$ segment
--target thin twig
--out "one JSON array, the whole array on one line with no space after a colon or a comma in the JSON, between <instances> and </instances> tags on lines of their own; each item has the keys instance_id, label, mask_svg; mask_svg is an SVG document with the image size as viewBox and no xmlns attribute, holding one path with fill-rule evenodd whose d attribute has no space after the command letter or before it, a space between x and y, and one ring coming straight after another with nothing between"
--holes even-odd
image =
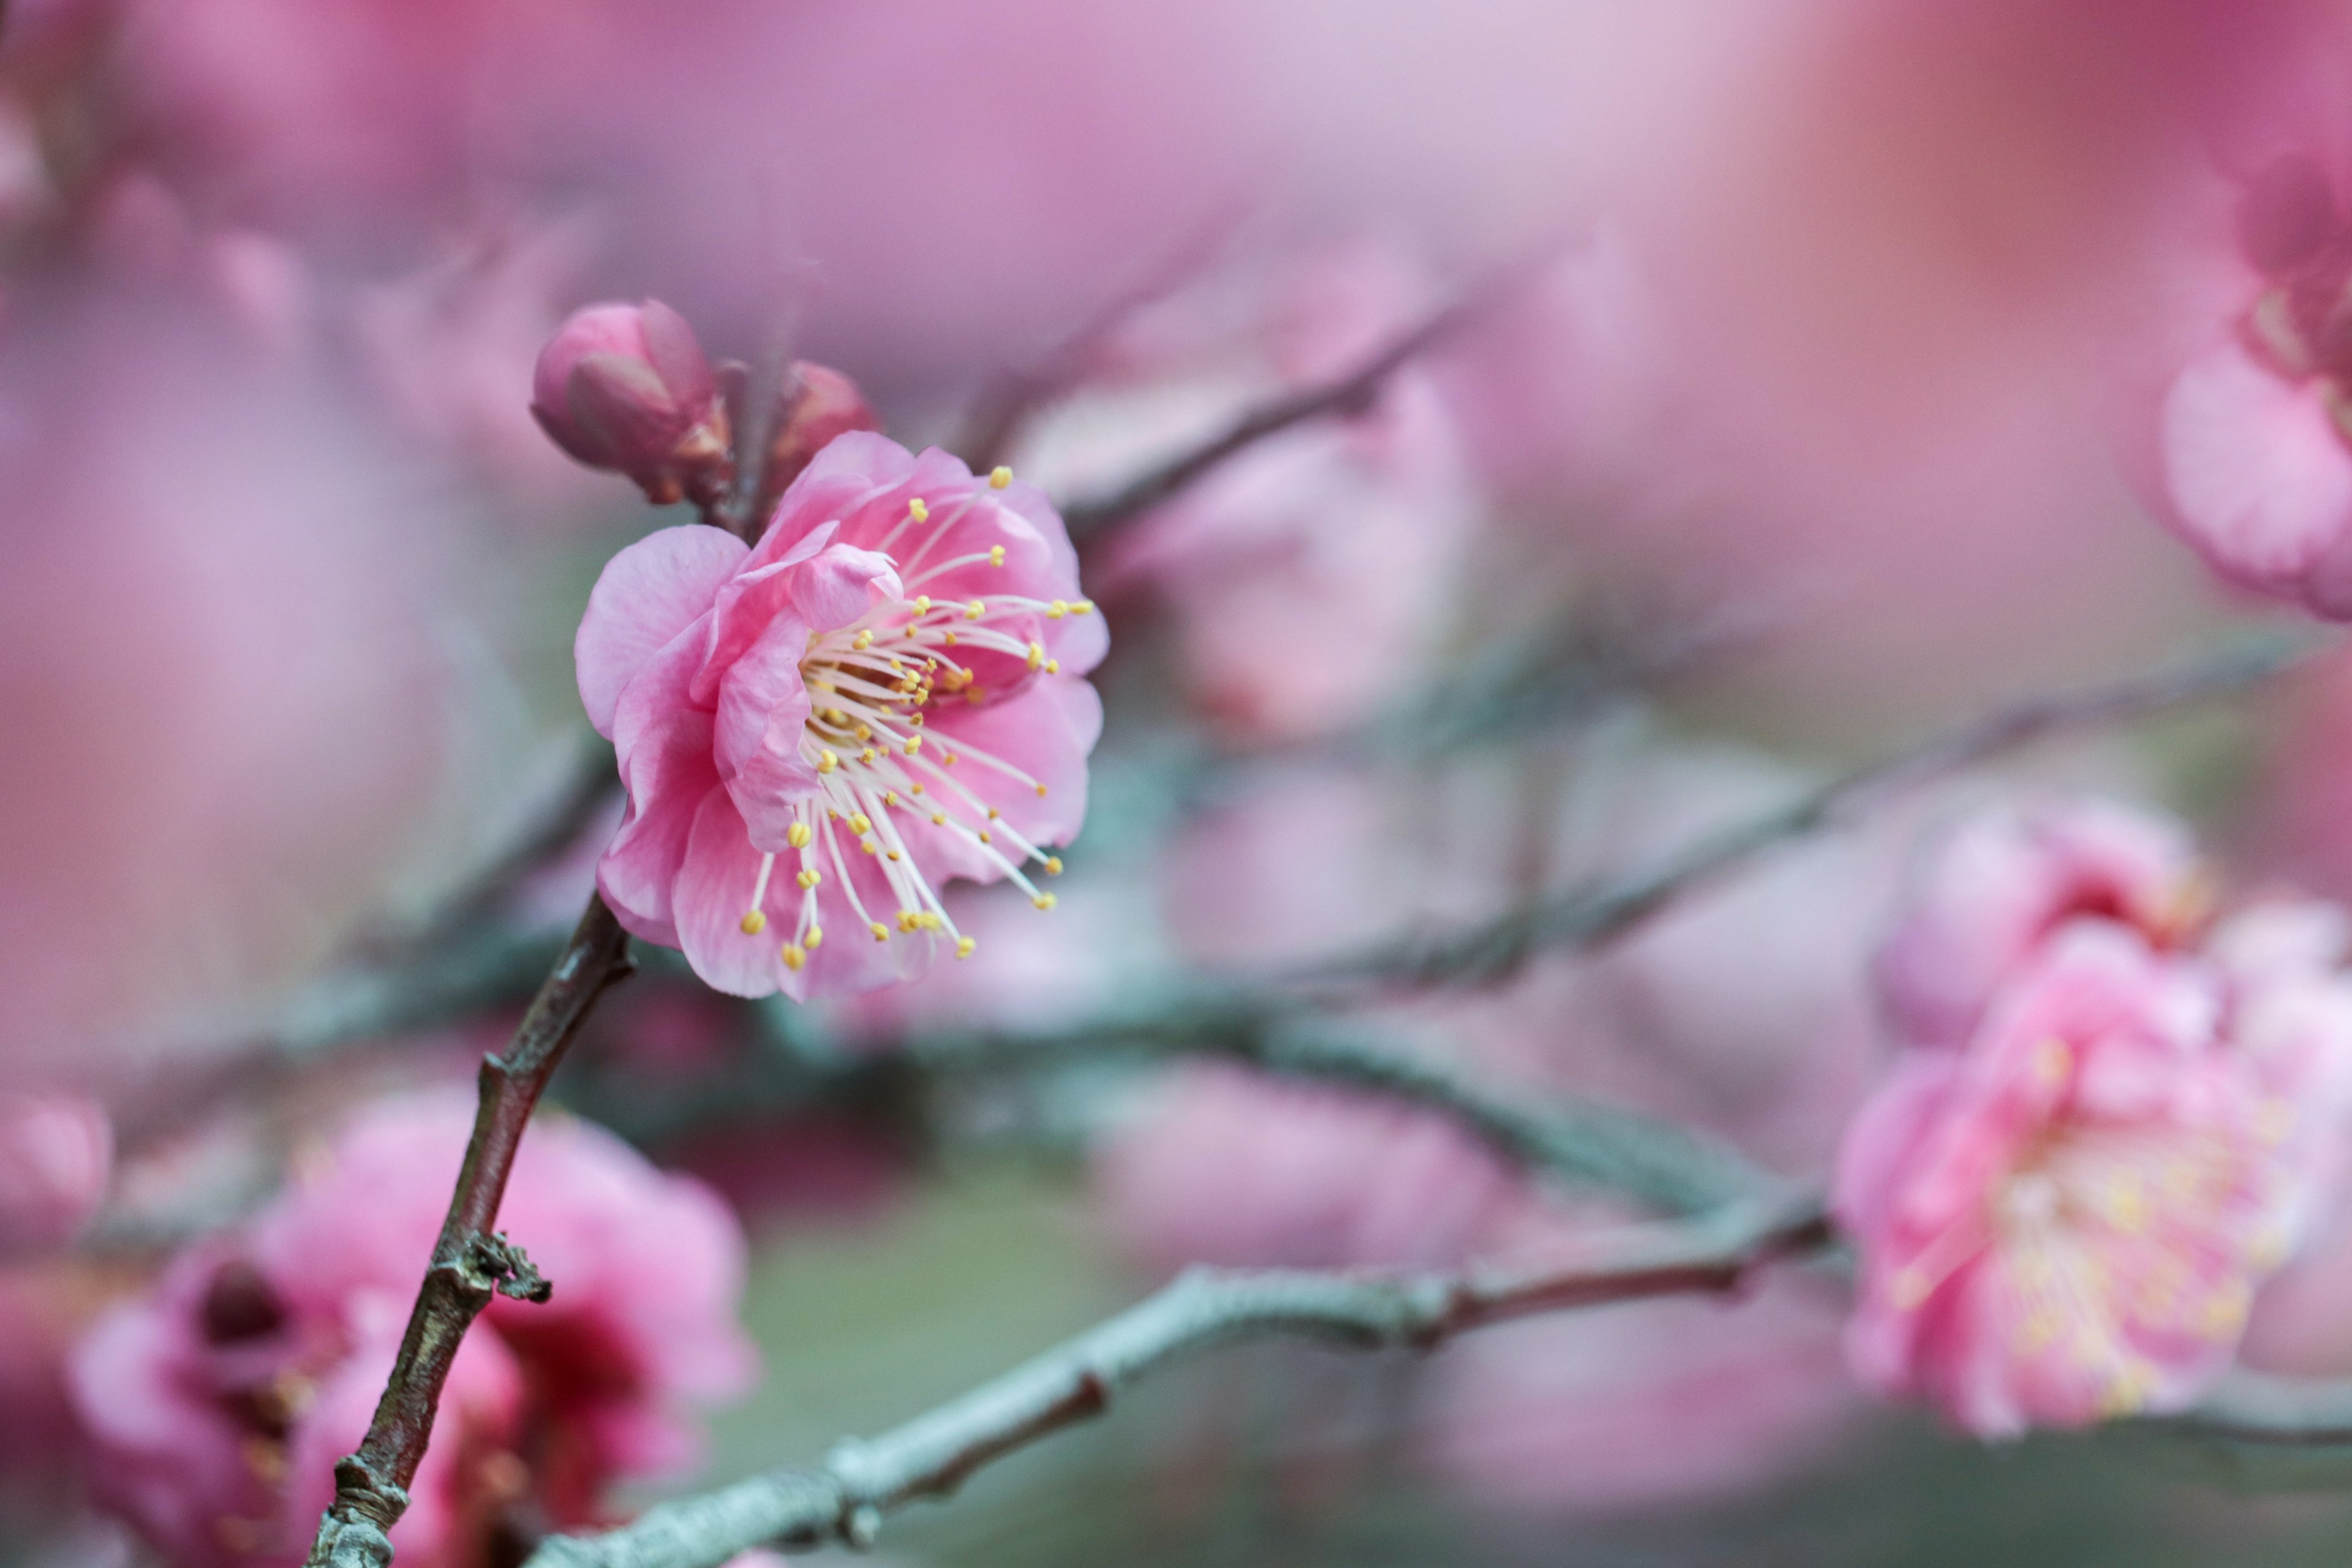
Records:
<instances>
[{"instance_id":1,"label":"thin twig","mask_svg":"<svg viewBox=\"0 0 2352 1568\"><path fill-rule=\"evenodd\" d=\"M1621 937L1680 897L1743 866L1771 848L1832 826L1892 793L2014 751L2060 731L2128 721L2184 705L2246 691L2313 657L2320 647L2306 637L2264 637L2211 657L2071 693L2019 702L1827 782L1780 807L1721 831L1623 879L1565 892L1500 918L1434 938L1381 942L1355 953L1303 966L1283 979L1313 985L1371 982L1419 987L1478 984L1518 953L1534 947L1586 949Z\"/></svg>"},{"instance_id":2,"label":"thin twig","mask_svg":"<svg viewBox=\"0 0 2352 1568\"><path fill-rule=\"evenodd\" d=\"M1146 308L1165 298L1200 271L1228 238L1239 218L1239 210L1229 206L1220 210L1148 268L1131 285L1118 289L1052 347L1027 363L1004 371L981 392L964 422L965 429L950 448L962 456L974 472L984 472L1006 460L1024 425L1039 409L1066 392L1083 377L1088 361L1113 334Z\"/></svg>"},{"instance_id":3,"label":"thin twig","mask_svg":"<svg viewBox=\"0 0 2352 1568\"><path fill-rule=\"evenodd\" d=\"M1143 473L1108 495L1064 506L1061 513L1073 539L1082 542L1113 529L1161 504L1232 458L1262 440L1321 416L1358 414L1370 405L1391 376L1489 307L1528 274L1533 264L1525 261L1505 268L1396 337L1349 371L1328 382L1278 396L1244 414L1223 431Z\"/></svg>"},{"instance_id":4,"label":"thin twig","mask_svg":"<svg viewBox=\"0 0 2352 1568\"><path fill-rule=\"evenodd\" d=\"M2148 1424L2197 1436L2260 1447L2352 1448L2352 1380L2285 1378L2234 1369L2191 1412Z\"/></svg>"},{"instance_id":5,"label":"thin twig","mask_svg":"<svg viewBox=\"0 0 2352 1568\"><path fill-rule=\"evenodd\" d=\"M1193 1271L1126 1312L967 1394L870 1440L842 1443L822 1466L760 1477L696 1498L656 1506L633 1523L600 1536L550 1538L530 1560L531 1568L716 1568L739 1552L765 1544L871 1543L885 1515L917 1500L948 1495L978 1468L1053 1433L1105 1413L1118 1395L1153 1372L1206 1351L1256 1338L1304 1338L1350 1350L1427 1349L1465 1331L1514 1318L1612 1301L1684 1293L1732 1291L1764 1264L1822 1248L1832 1237L1824 1214L1811 1203L1774 1208L1738 1207L1690 1224L1637 1231L1550 1267L1392 1276L1358 1273Z\"/></svg>"},{"instance_id":6,"label":"thin twig","mask_svg":"<svg viewBox=\"0 0 2352 1568\"><path fill-rule=\"evenodd\" d=\"M311 1568L382 1568L392 1560L387 1532L407 1507L407 1489L428 1442L444 1383L467 1330L497 1292L543 1301L551 1289L520 1251L492 1229L524 1129L563 1052L602 993L630 972L628 939L600 896L593 895L574 933L504 1053L486 1058L480 1072L478 1116L445 1221L383 1397L359 1449L338 1464L336 1493L308 1561Z\"/></svg>"}]
</instances>

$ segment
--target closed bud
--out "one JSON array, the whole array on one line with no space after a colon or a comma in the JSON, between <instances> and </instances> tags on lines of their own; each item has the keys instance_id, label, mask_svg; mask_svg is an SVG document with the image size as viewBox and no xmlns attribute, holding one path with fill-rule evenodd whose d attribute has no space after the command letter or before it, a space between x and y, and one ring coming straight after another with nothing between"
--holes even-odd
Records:
<instances>
[{"instance_id":1,"label":"closed bud","mask_svg":"<svg viewBox=\"0 0 2352 1568\"><path fill-rule=\"evenodd\" d=\"M831 440L849 431L879 431L880 423L854 380L829 367L805 361L796 362L770 453L765 479L768 487L780 493Z\"/></svg>"},{"instance_id":2,"label":"closed bud","mask_svg":"<svg viewBox=\"0 0 2352 1568\"><path fill-rule=\"evenodd\" d=\"M535 371L532 412L544 430L567 454L587 466L625 473L657 504L717 493L727 481L729 426L718 380L690 326L678 313L658 301L596 304L573 312L541 352Z\"/></svg>"}]
</instances>

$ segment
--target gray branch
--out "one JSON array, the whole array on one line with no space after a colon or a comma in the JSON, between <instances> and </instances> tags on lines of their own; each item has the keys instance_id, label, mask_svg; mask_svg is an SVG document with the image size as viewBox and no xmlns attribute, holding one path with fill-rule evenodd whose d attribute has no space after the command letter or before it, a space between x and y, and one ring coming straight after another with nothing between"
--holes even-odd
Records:
<instances>
[{"instance_id":1,"label":"gray branch","mask_svg":"<svg viewBox=\"0 0 2352 1568\"><path fill-rule=\"evenodd\" d=\"M1544 1268L1404 1275L1194 1270L1134 1308L992 1382L873 1439L842 1443L822 1465L751 1479L702 1496L656 1506L633 1523L599 1536L550 1538L530 1561L530 1568L716 1568L739 1552L763 1545L871 1544L884 1517L913 1501L949 1495L972 1472L1048 1435L1105 1413L1118 1395L1150 1373L1204 1352L1255 1338L1301 1338L1353 1350L1425 1349L1479 1326L1533 1314L1644 1297L1732 1289L1767 1262L1822 1248L1832 1235L1817 1204L1728 1209L1698 1222L1632 1232L1579 1259Z\"/></svg>"}]
</instances>

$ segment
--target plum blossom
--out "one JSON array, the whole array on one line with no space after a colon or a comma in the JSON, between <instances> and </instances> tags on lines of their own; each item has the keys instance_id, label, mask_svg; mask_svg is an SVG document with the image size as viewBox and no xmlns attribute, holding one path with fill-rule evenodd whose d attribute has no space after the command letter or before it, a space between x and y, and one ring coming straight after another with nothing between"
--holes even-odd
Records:
<instances>
[{"instance_id":1,"label":"plum blossom","mask_svg":"<svg viewBox=\"0 0 2352 1568\"><path fill-rule=\"evenodd\" d=\"M1935 844L1918 869L1905 914L1875 961L1875 976L1886 1011L1904 1042L1958 1047L1971 1034L1992 995L2039 945L2073 920L2098 917L2129 926L2162 947L2195 931L2210 910L2213 889L2184 825L2154 812L2104 799L2085 798L1982 810L1959 820Z\"/></svg>"},{"instance_id":2,"label":"plum blossom","mask_svg":"<svg viewBox=\"0 0 2352 1568\"><path fill-rule=\"evenodd\" d=\"M2221 1036L2225 989L2212 966L2154 951L2140 934L2109 921L2072 922L2031 954L1990 1004L1965 1049L1914 1052L1851 1126L1838 1171L1836 1212L1862 1254L1861 1296L1847 1343L1857 1375L1883 1392L1926 1396L1978 1436L2014 1436L2032 1426L2080 1426L2109 1415L2183 1408L2225 1367L2246 1323L2255 1285L2284 1259L2291 1242L2299 1174L2282 1147L2294 1119L2253 1059Z\"/></svg>"},{"instance_id":3,"label":"plum blossom","mask_svg":"<svg viewBox=\"0 0 2352 1568\"><path fill-rule=\"evenodd\" d=\"M94 1213L106 1195L111 1171L113 1146L111 1123L102 1105L74 1094L0 1094L0 1249L58 1244L71 1237Z\"/></svg>"},{"instance_id":4,"label":"plum blossom","mask_svg":"<svg viewBox=\"0 0 2352 1568\"><path fill-rule=\"evenodd\" d=\"M362 1436L393 1361L415 1286L416 1259L428 1253L470 1125L470 1097L450 1090L385 1100L363 1113L250 1224L184 1252L150 1293L100 1317L72 1354L74 1406L93 1453L100 1498L176 1561L200 1568L299 1563L332 1489L332 1466ZM534 1127L515 1168L500 1222L559 1286L549 1304L496 1303L468 1336L451 1373L433 1441L393 1540L403 1563L463 1568L512 1520L587 1522L613 1480L667 1473L694 1457L695 1435L685 1408L741 1393L754 1368L754 1352L734 1320L745 1248L732 1215L699 1184L659 1173L603 1130L558 1119Z\"/></svg>"},{"instance_id":5,"label":"plum blossom","mask_svg":"<svg viewBox=\"0 0 2352 1568\"><path fill-rule=\"evenodd\" d=\"M1100 729L1100 701L1084 678L1108 648L1100 616L1078 595L1076 553L1052 505L1002 467L982 478L937 448L918 457L878 435L854 431L834 439L788 489L756 547L699 525L660 531L615 555L594 588L575 644L580 689L592 723L614 742L629 802L623 826L598 867L598 884L625 927L646 939L681 948L704 981L732 994L806 996L866 989L918 973L943 942L961 958L977 946L943 906L936 886L950 878L1013 881L1040 910L1055 904L1024 867L1052 872L1084 817L1087 758Z\"/></svg>"},{"instance_id":6,"label":"plum blossom","mask_svg":"<svg viewBox=\"0 0 2352 1568\"><path fill-rule=\"evenodd\" d=\"M2214 223L2198 276L2180 289L2180 311L2199 333L2163 395L2157 430L2163 499L2170 520L2223 576L2337 620L2352 616L2352 317L2343 303L2352 277L2352 214L2347 150L2325 126L2340 118L2340 108L2294 104L2291 88L2285 122L2242 128L2230 154L2233 223L2225 240Z\"/></svg>"}]
</instances>

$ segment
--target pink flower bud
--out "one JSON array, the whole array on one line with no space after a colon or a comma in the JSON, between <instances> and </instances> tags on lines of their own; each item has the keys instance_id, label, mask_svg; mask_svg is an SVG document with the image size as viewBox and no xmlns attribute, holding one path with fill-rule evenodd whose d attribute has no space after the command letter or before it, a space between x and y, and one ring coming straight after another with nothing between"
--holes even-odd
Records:
<instances>
[{"instance_id":1,"label":"pink flower bud","mask_svg":"<svg viewBox=\"0 0 2352 1568\"><path fill-rule=\"evenodd\" d=\"M627 474L658 505L722 483L728 448L728 421L715 374L688 322L658 300L639 305L610 303L583 308L570 316L541 353L535 370L532 412L544 430L565 452L585 465Z\"/></svg>"},{"instance_id":2,"label":"pink flower bud","mask_svg":"<svg viewBox=\"0 0 2352 1568\"><path fill-rule=\"evenodd\" d=\"M103 1107L78 1096L0 1096L0 1248L56 1244L68 1239L89 1218L105 1196L112 1161L111 1127Z\"/></svg>"},{"instance_id":3,"label":"pink flower bud","mask_svg":"<svg viewBox=\"0 0 2352 1568\"><path fill-rule=\"evenodd\" d=\"M838 371L810 362L796 362L792 369L796 394L790 402L771 445L765 486L778 495L835 437L850 431L880 431L881 424L855 382Z\"/></svg>"}]
</instances>

